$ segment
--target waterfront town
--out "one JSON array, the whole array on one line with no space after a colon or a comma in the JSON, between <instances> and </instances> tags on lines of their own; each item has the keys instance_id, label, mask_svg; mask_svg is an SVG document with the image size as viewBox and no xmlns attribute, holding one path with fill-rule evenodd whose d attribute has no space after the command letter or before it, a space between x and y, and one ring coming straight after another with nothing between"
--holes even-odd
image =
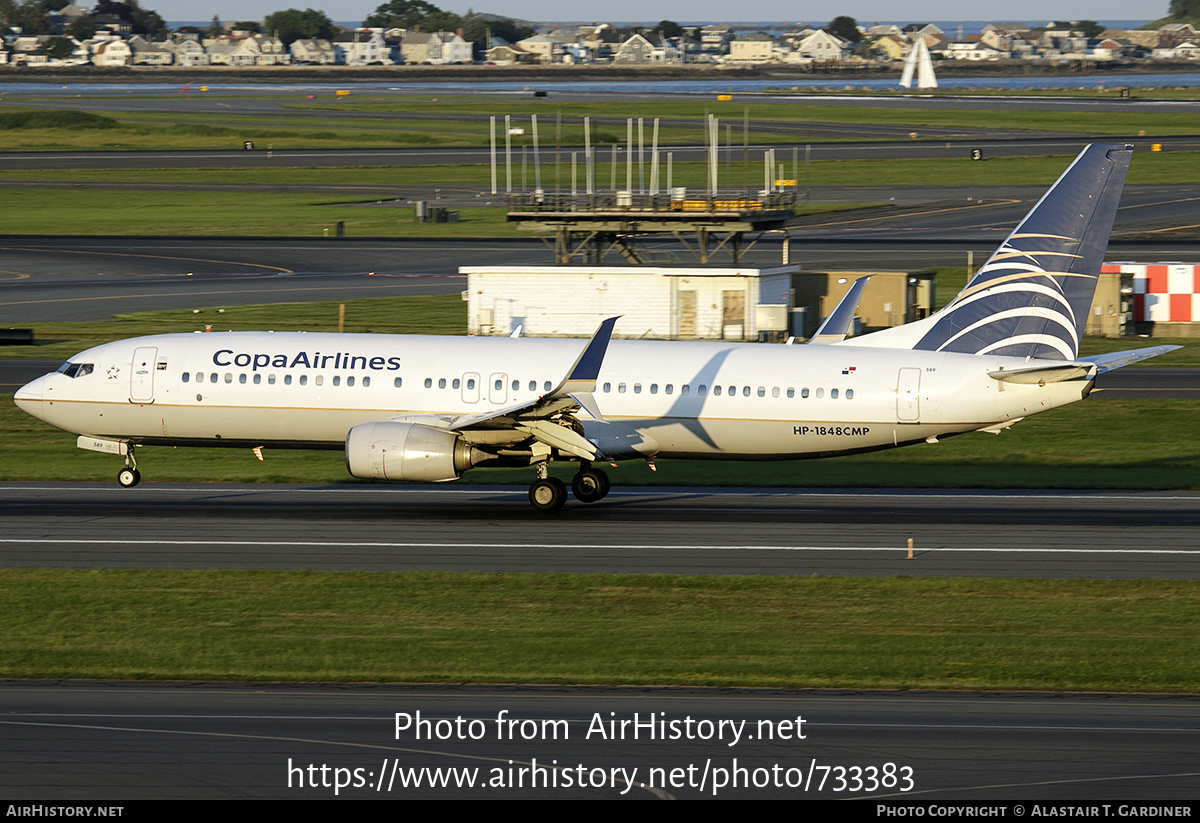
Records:
<instances>
[{"instance_id":1,"label":"waterfront town","mask_svg":"<svg viewBox=\"0 0 1200 823\"><path fill-rule=\"evenodd\" d=\"M138 0L102 0L92 8L58 0L0 0L0 66L184 67L473 65L655 65L708 64L718 67L788 65L804 68L900 65L922 40L934 61L960 63L1088 67L1186 65L1200 58L1200 28L1188 19L1189 0L1173 0L1170 17L1134 30L1104 28L1095 21L989 22L972 33L941 28L931 23L864 25L844 15L825 23L779 25L772 31L735 23L688 26L665 20L654 25L632 26L601 22L579 25L541 24L470 12L460 17L421 0L393 0L380 6L355 29L334 24L322 11L287 9L268 15L262 20L224 23L215 16L208 26L184 25L171 30L156 12L139 6Z\"/></svg>"}]
</instances>

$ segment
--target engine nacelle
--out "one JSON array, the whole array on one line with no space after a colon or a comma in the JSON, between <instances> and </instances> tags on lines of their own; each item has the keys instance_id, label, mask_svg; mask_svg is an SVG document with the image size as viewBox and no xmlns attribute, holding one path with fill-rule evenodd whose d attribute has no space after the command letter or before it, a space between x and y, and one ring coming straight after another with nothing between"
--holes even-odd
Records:
<instances>
[{"instance_id":1,"label":"engine nacelle","mask_svg":"<svg viewBox=\"0 0 1200 823\"><path fill-rule=\"evenodd\" d=\"M384 421L353 426L347 434L345 451L348 471L354 477L412 482L445 482L457 479L472 466L472 447L451 432L423 425L393 421Z\"/></svg>"}]
</instances>

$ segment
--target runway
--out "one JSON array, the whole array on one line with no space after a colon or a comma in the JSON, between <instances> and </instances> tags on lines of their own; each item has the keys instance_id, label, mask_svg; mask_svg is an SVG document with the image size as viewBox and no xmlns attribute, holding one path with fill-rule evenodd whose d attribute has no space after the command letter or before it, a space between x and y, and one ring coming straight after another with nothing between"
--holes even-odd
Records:
<instances>
[{"instance_id":1,"label":"runway","mask_svg":"<svg viewBox=\"0 0 1200 823\"><path fill-rule=\"evenodd\" d=\"M481 686L81 683L1 683L0 780L7 801L120 803L145 799L567 799L814 799L961 805L989 801L1113 802L1162 805L1194 804L1200 741L1200 700L1191 696L978 694ZM671 724L608 736L605 721L630 722ZM451 782L449 787L430 788L435 773ZM429 731L418 740L417 712Z\"/></svg>"},{"instance_id":2,"label":"runway","mask_svg":"<svg viewBox=\"0 0 1200 823\"><path fill-rule=\"evenodd\" d=\"M5 529L0 539L0 565L11 567L94 568L523 571L718 574L1194 579L1200 569L1200 492L1046 492L939 490L782 490L617 488L600 504L571 503L557 515L538 514L527 505L525 487L364 485L326 486L144 483L133 489L86 484L0 483Z\"/></svg>"}]
</instances>

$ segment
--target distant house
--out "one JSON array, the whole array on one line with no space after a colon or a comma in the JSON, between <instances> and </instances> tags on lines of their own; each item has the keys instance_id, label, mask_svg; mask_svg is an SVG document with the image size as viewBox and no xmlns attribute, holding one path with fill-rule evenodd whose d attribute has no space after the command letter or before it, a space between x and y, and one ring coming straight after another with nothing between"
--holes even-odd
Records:
<instances>
[{"instance_id":1,"label":"distant house","mask_svg":"<svg viewBox=\"0 0 1200 823\"><path fill-rule=\"evenodd\" d=\"M403 34L399 42L399 53L398 62L410 65L417 65L427 63L440 62L441 50L441 40L436 34L416 31Z\"/></svg>"},{"instance_id":2,"label":"distant house","mask_svg":"<svg viewBox=\"0 0 1200 823\"><path fill-rule=\"evenodd\" d=\"M640 34L634 34L619 45L613 56L613 63L648 63L652 61L655 48L652 43Z\"/></svg>"},{"instance_id":3,"label":"distant house","mask_svg":"<svg viewBox=\"0 0 1200 823\"><path fill-rule=\"evenodd\" d=\"M525 50L518 45L506 45L497 45L486 51L487 62L501 66L519 64L532 64L538 62L539 55Z\"/></svg>"},{"instance_id":4,"label":"distant house","mask_svg":"<svg viewBox=\"0 0 1200 823\"><path fill-rule=\"evenodd\" d=\"M163 47L173 52L175 65L184 66L209 66L209 57L199 39L199 35L192 33L174 33L169 40L164 43Z\"/></svg>"},{"instance_id":5,"label":"distant house","mask_svg":"<svg viewBox=\"0 0 1200 823\"><path fill-rule=\"evenodd\" d=\"M544 64L557 63L562 63L566 50L566 44L562 39L545 34L539 34L516 42L524 51L537 55L537 61Z\"/></svg>"},{"instance_id":6,"label":"distant house","mask_svg":"<svg viewBox=\"0 0 1200 823\"><path fill-rule=\"evenodd\" d=\"M163 66L172 65L175 61L175 50L166 47L165 43L152 41L140 35L132 35L127 42L132 52L131 63L135 65L142 65Z\"/></svg>"},{"instance_id":7,"label":"distant house","mask_svg":"<svg viewBox=\"0 0 1200 823\"><path fill-rule=\"evenodd\" d=\"M394 63L390 53L391 49L383 38L382 29L364 29L356 31L339 33L333 40L333 45L338 57L337 63L349 65L362 65L379 64L390 65Z\"/></svg>"},{"instance_id":8,"label":"distant house","mask_svg":"<svg viewBox=\"0 0 1200 823\"><path fill-rule=\"evenodd\" d=\"M282 40L274 36L260 34L256 34L251 37L257 44L258 54L256 65L289 65L292 61L290 50L283 44Z\"/></svg>"},{"instance_id":9,"label":"distant house","mask_svg":"<svg viewBox=\"0 0 1200 823\"><path fill-rule=\"evenodd\" d=\"M847 44L839 38L823 30L817 30L796 44L796 57L802 61L841 61L847 52Z\"/></svg>"},{"instance_id":10,"label":"distant house","mask_svg":"<svg viewBox=\"0 0 1200 823\"><path fill-rule=\"evenodd\" d=\"M732 62L755 63L766 63L776 59L774 38L762 32L754 32L745 35L729 42L729 50L728 61Z\"/></svg>"},{"instance_id":11,"label":"distant house","mask_svg":"<svg viewBox=\"0 0 1200 823\"><path fill-rule=\"evenodd\" d=\"M120 66L129 65L132 59L133 53L129 45L125 41L117 39L90 40L89 47L92 56L90 61L96 66Z\"/></svg>"},{"instance_id":12,"label":"distant house","mask_svg":"<svg viewBox=\"0 0 1200 823\"><path fill-rule=\"evenodd\" d=\"M294 63L310 63L320 65L332 65L336 63L336 51L328 39L302 39L294 41L290 47L290 52Z\"/></svg>"}]
</instances>

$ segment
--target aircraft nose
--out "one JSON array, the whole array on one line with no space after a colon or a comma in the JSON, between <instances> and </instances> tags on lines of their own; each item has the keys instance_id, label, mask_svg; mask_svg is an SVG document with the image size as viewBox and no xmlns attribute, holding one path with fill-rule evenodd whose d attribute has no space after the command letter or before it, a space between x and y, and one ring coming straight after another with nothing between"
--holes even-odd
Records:
<instances>
[{"instance_id":1,"label":"aircraft nose","mask_svg":"<svg viewBox=\"0 0 1200 823\"><path fill-rule=\"evenodd\" d=\"M43 385L44 377L40 377L19 388L14 396L14 401L18 407L30 415L41 418Z\"/></svg>"}]
</instances>

